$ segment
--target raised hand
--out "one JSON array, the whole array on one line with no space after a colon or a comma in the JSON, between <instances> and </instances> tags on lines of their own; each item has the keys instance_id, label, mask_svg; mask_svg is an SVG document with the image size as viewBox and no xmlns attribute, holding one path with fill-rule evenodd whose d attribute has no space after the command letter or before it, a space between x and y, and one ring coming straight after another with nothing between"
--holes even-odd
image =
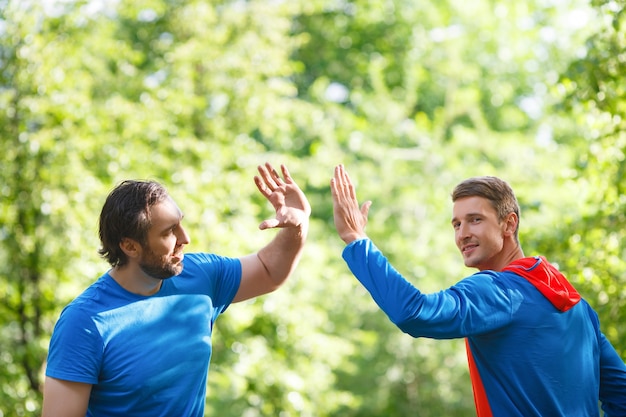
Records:
<instances>
[{"instance_id":1,"label":"raised hand","mask_svg":"<svg viewBox=\"0 0 626 417\"><path fill-rule=\"evenodd\" d=\"M368 219L369 209L371 205L371 201L367 201L359 207L354 186L348 174L342 165L335 166L334 175L330 183L333 202L333 213L335 226L340 237L346 244L358 239L366 237L365 229Z\"/></svg>"},{"instance_id":2,"label":"raised hand","mask_svg":"<svg viewBox=\"0 0 626 417\"><path fill-rule=\"evenodd\" d=\"M255 184L259 190L270 202L276 211L276 218L264 220L259 226L261 230L272 228L276 228L299 227L307 223L311 212L311 207L306 197L302 191L291 177L288 170L285 165L281 165L281 169L284 179L282 179L277 171L268 162L264 165L258 166L259 176L254 177Z\"/></svg>"}]
</instances>

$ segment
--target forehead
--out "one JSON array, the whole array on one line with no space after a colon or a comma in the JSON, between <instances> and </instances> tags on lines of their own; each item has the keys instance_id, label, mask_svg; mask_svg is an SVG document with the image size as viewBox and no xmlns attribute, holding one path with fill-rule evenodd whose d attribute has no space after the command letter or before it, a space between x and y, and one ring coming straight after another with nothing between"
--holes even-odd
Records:
<instances>
[{"instance_id":1,"label":"forehead","mask_svg":"<svg viewBox=\"0 0 626 417\"><path fill-rule=\"evenodd\" d=\"M183 213L172 199L169 197L157 203L150 207L151 223L153 228L167 227L179 223L183 216Z\"/></svg>"},{"instance_id":2,"label":"forehead","mask_svg":"<svg viewBox=\"0 0 626 417\"><path fill-rule=\"evenodd\" d=\"M480 214L485 216L492 215L496 215L496 211L490 201L484 197L474 196L469 197L464 197L456 200L453 205L453 219L458 219L473 215Z\"/></svg>"}]
</instances>

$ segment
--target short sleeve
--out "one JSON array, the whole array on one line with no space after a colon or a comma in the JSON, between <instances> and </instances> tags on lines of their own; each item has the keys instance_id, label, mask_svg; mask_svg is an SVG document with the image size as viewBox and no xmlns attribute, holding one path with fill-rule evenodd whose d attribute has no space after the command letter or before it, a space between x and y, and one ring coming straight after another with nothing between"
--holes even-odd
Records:
<instances>
[{"instance_id":1,"label":"short sleeve","mask_svg":"<svg viewBox=\"0 0 626 417\"><path fill-rule=\"evenodd\" d=\"M103 346L102 339L91 317L81 309L79 305L70 305L62 313L55 326L49 348L46 372L46 376L69 381L93 384L97 383L102 358Z\"/></svg>"}]
</instances>

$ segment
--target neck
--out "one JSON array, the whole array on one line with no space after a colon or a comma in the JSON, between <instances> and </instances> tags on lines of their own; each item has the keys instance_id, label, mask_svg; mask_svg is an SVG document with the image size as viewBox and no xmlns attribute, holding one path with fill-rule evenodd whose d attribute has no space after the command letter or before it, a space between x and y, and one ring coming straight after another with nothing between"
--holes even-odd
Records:
<instances>
[{"instance_id":1,"label":"neck","mask_svg":"<svg viewBox=\"0 0 626 417\"><path fill-rule=\"evenodd\" d=\"M519 242L510 240L512 241L505 241L502 250L492 257L488 259L484 260L484 262L479 265L473 266L480 271L486 270L501 271L512 262L518 259L524 258L524 254Z\"/></svg>"},{"instance_id":2,"label":"neck","mask_svg":"<svg viewBox=\"0 0 626 417\"><path fill-rule=\"evenodd\" d=\"M122 287L126 290L132 293L145 296L149 296L157 293L160 289L162 284L162 280L151 277L145 274L137 265L129 264L120 267L114 267L108 274Z\"/></svg>"},{"instance_id":3,"label":"neck","mask_svg":"<svg viewBox=\"0 0 626 417\"><path fill-rule=\"evenodd\" d=\"M523 258L524 254L522 249L518 242L515 242L515 244L508 248L507 248L506 244L498 258L490 268L484 268L489 269L496 271L501 271L508 265L515 260Z\"/></svg>"}]
</instances>

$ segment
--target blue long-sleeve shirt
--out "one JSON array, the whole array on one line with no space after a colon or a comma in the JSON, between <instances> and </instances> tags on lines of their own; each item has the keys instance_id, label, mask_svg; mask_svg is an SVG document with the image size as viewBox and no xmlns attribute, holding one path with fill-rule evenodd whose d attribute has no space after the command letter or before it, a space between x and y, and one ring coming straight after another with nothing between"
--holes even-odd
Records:
<instances>
[{"instance_id":1,"label":"blue long-sleeve shirt","mask_svg":"<svg viewBox=\"0 0 626 417\"><path fill-rule=\"evenodd\" d=\"M414 337L426 337L439 339L466 338L478 416L552 416L599 416L598 400L608 417L626 416L626 366L613 347L601 332L597 315L586 301L582 300L560 273L543 258L523 258L531 261L532 267L522 267L501 272L481 271L440 292L425 294L401 276L368 238L350 243L344 250L343 256L352 272L370 293L375 302L400 329Z\"/></svg>"}]
</instances>

